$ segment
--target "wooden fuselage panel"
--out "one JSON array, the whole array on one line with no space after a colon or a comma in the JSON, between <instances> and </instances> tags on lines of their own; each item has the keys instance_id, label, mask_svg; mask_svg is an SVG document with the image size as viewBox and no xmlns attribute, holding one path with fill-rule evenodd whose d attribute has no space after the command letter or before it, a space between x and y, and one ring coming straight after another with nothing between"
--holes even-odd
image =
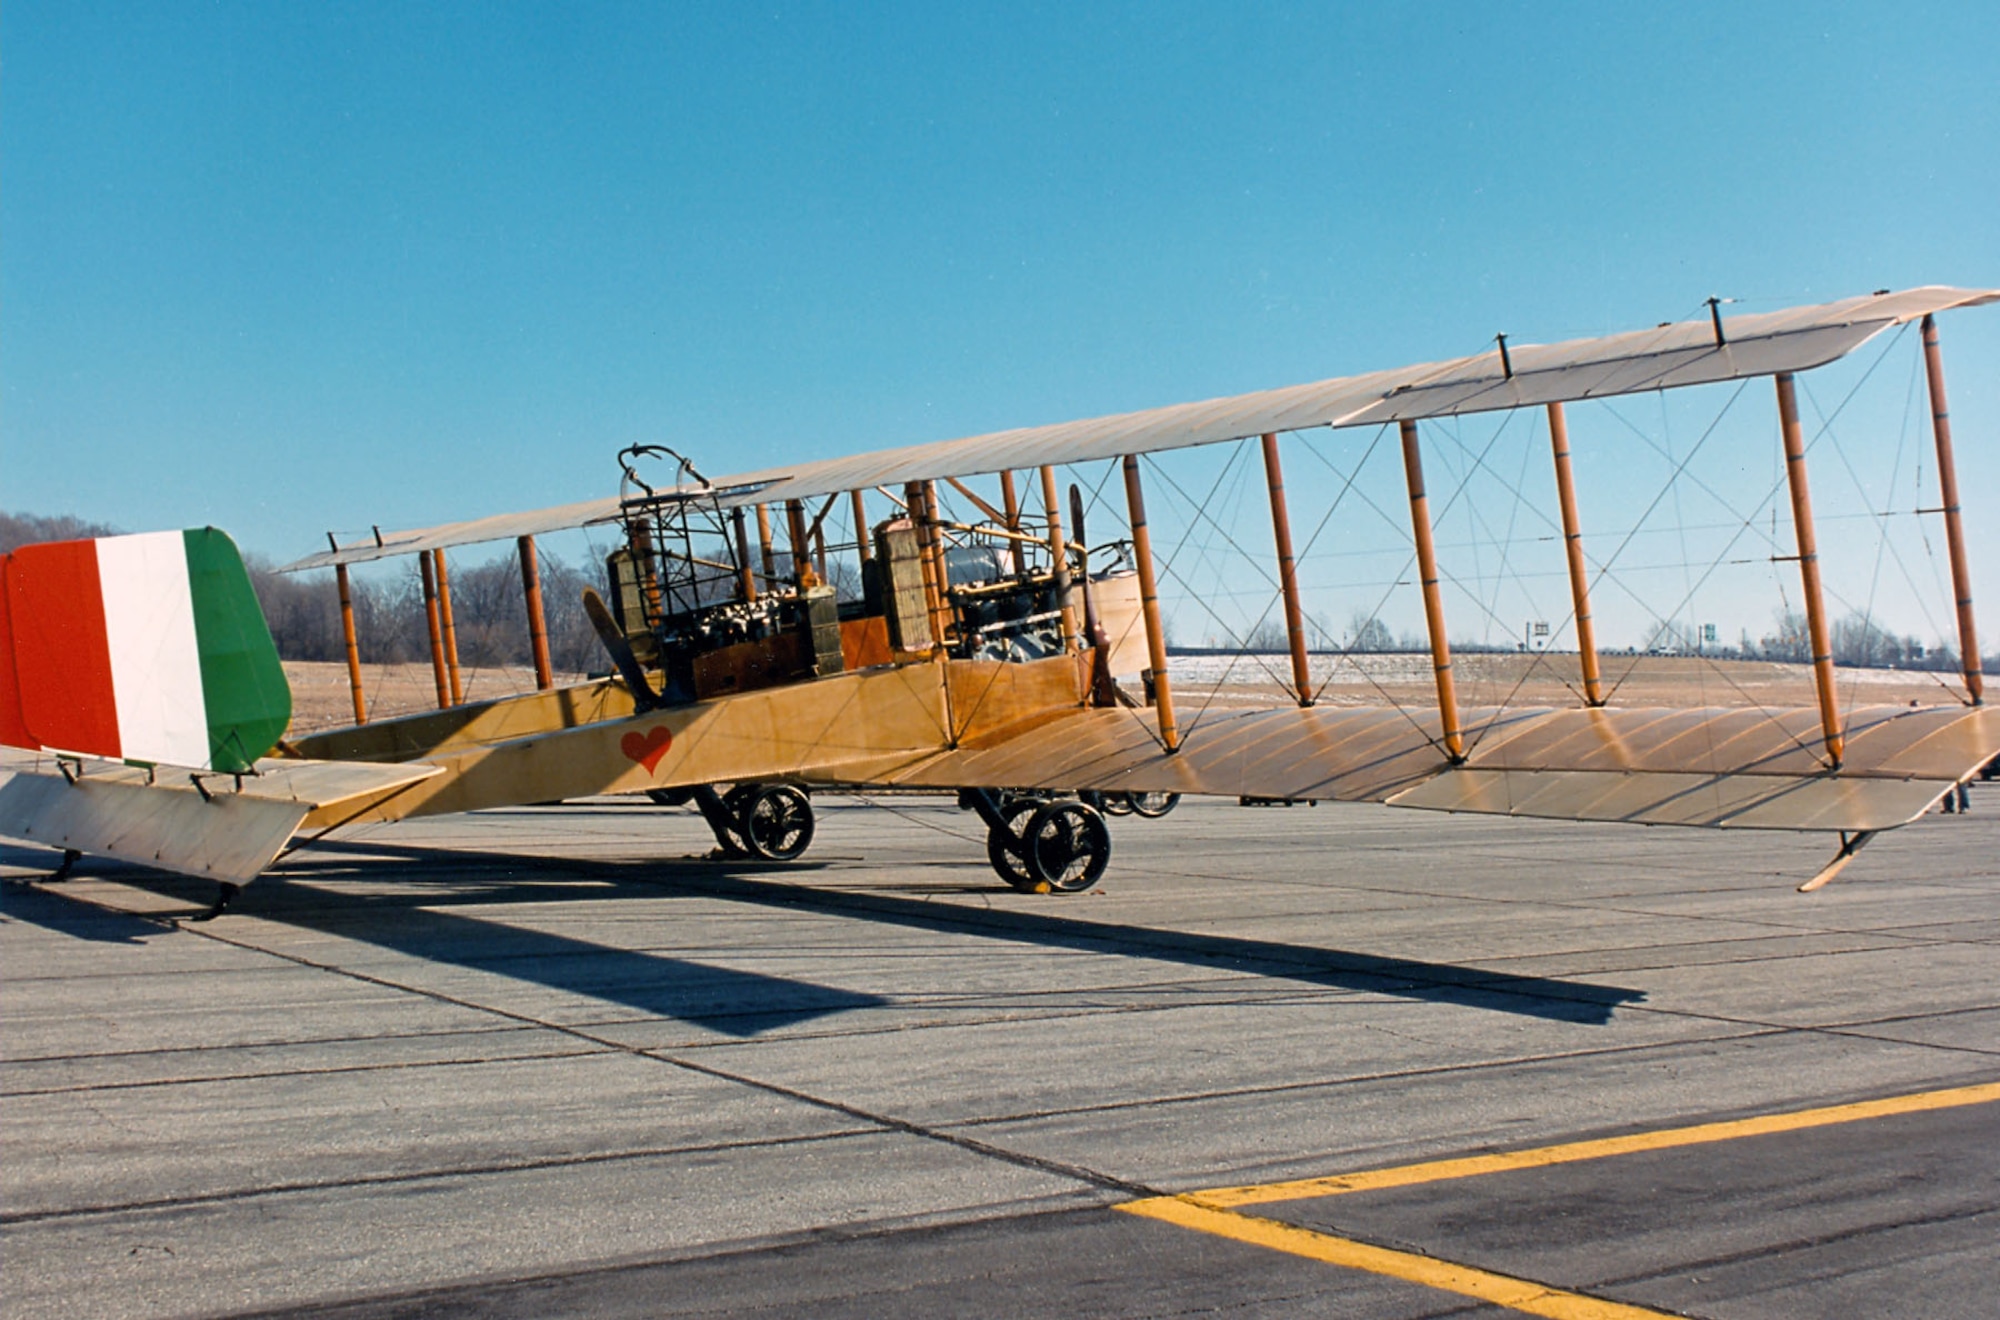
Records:
<instances>
[{"instance_id":1,"label":"wooden fuselage panel","mask_svg":"<svg viewBox=\"0 0 2000 1320\"><path fill-rule=\"evenodd\" d=\"M315 759L389 762L436 758L440 753L580 727L630 716L635 706L629 691L617 680L603 679L573 686L494 699L295 738L290 745L302 756Z\"/></svg>"},{"instance_id":2,"label":"wooden fuselage panel","mask_svg":"<svg viewBox=\"0 0 2000 1320\"><path fill-rule=\"evenodd\" d=\"M580 725L559 723L576 704L523 696L516 712L493 711L452 728L449 740L421 757L444 770L359 818L382 820L663 787L782 778L852 782L874 781L951 747L958 738L1002 737L1054 719L1081 706L1082 665L1076 656L1061 656L1028 664L929 661L873 668L636 715L627 714ZM539 717L549 725L491 743L466 743L466 730L476 727L522 730ZM411 741L408 731L380 741L400 751Z\"/></svg>"}]
</instances>

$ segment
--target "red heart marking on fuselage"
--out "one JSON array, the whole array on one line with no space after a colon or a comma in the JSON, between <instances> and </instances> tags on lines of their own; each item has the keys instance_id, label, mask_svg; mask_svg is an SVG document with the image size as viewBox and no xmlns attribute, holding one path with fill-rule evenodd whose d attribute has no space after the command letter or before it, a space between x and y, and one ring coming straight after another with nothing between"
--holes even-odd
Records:
<instances>
[{"instance_id":1,"label":"red heart marking on fuselage","mask_svg":"<svg viewBox=\"0 0 2000 1320\"><path fill-rule=\"evenodd\" d=\"M650 773L655 772L657 765L669 750L672 740L671 730L664 726L657 726L643 734L637 731L628 732L621 741L620 746L623 753L629 759L640 764Z\"/></svg>"}]
</instances>

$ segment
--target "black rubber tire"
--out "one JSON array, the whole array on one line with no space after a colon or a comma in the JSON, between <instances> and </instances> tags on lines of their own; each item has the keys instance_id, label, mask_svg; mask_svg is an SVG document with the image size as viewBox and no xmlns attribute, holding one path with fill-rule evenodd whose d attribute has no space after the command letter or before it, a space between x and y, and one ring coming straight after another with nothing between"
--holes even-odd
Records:
<instances>
[{"instance_id":1,"label":"black rubber tire","mask_svg":"<svg viewBox=\"0 0 2000 1320\"><path fill-rule=\"evenodd\" d=\"M1118 816L1131 814L1134 808L1131 794L1122 792L1114 792L1083 794L1079 795L1086 804L1107 815Z\"/></svg>"},{"instance_id":2,"label":"black rubber tire","mask_svg":"<svg viewBox=\"0 0 2000 1320\"><path fill-rule=\"evenodd\" d=\"M757 857L772 861L789 861L801 855L811 843L815 826L813 809L807 794L785 783L748 786L748 792L730 795L737 809L738 832L747 848Z\"/></svg>"},{"instance_id":3,"label":"black rubber tire","mask_svg":"<svg viewBox=\"0 0 2000 1320\"><path fill-rule=\"evenodd\" d=\"M1025 855L1023 836L1027 823L1044 804L1033 798L1006 798L998 808L1008 824L1004 827L989 827L987 846L989 862L998 876L1012 888L1025 893L1047 892L1046 886L1034 873Z\"/></svg>"},{"instance_id":4,"label":"black rubber tire","mask_svg":"<svg viewBox=\"0 0 2000 1320\"><path fill-rule=\"evenodd\" d=\"M1141 793L1135 792L1126 794L1133 811L1142 818L1157 819L1169 814L1180 801L1180 794L1171 792L1165 793Z\"/></svg>"},{"instance_id":5,"label":"black rubber tire","mask_svg":"<svg viewBox=\"0 0 2000 1320\"><path fill-rule=\"evenodd\" d=\"M1103 814L1082 802L1060 801L1042 806L1029 821L1023 842L1027 863L1037 879L1055 893L1078 893L1089 889L1102 877L1110 859L1111 839Z\"/></svg>"}]
</instances>

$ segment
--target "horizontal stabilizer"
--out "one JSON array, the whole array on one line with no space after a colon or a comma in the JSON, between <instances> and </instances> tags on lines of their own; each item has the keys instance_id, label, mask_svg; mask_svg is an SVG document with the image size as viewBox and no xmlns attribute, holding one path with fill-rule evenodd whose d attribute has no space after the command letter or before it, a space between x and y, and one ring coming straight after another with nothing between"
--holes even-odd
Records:
<instances>
[{"instance_id":1,"label":"horizontal stabilizer","mask_svg":"<svg viewBox=\"0 0 2000 1320\"><path fill-rule=\"evenodd\" d=\"M54 848L102 856L239 885L252 880L272 863L302 824L336 824L409 785L439 772L437 767L422 764L374 765L274 760L260 762L253 777L209 776L149 777L147 771L110 762L86 761L74 780L54 771L45 757L37 765L0 766L15 772L0 784L0 835Z\"/></svg>"}]
</instances>

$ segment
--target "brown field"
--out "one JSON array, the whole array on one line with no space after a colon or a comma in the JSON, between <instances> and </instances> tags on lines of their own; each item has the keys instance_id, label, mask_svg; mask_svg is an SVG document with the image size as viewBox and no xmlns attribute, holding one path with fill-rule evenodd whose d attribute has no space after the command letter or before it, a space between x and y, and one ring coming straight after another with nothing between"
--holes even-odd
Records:
<instances>
[{"instance_id":1,"label":"brown field","mask_svg":"<svg viewBox=\"0 0 2000 1320\"><path fill-rule=\"evenodd\" d=\"M354 723L347 669L343 663L286 661L284 666L293 694L293 713L289 735L299 736ZM370 720L417 713L437 707L432 667L427 663L363 664L363 691ZM461 669L462 694L469 703L534 690L532 667L518 666ZM581 681L582 675L558 673L555 677L559 685Z\"/></svg>"},{"instance_id":2,"label":"brown field","mask_svg":"<svg viewBox=\"0 0 2000 1320\"><path fill-rule=\"evenodd\" d=\"M1613 704L1624 706L1808 706L1815 703L1811 670L1800 664L1687 657L1607 655L1601 667ZM1461 705L1570 705L1581 701L1574 654L1476 654L1454 657ZM1435 699L1428 654L1313 655L1312 670L1322 704L1427 706ZM1283 655L1215 656L1173 656L1171 671L1179 705L1189 712L1202 706L1268 705L1288 700L1289 658ZM1939 703L1964 699L1955 675L1916 671L1836 669L1840 705ZM346 667L333 662L285 662L295 701L291 734L301 735L353 722ZM435 683L428 663L363 665L364 690L371 720L421 712L436 707ZM533 672L524 666L462 669L465 700L475 701L533 690ZM558 674L558 684L581 681L581 674Z\"/></svg>"}]
</instances>

